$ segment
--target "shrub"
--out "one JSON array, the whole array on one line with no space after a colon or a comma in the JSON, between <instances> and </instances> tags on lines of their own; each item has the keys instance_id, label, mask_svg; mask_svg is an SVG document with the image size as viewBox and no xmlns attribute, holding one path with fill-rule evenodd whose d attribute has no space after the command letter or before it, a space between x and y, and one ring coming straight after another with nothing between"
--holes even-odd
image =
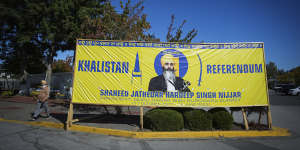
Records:
<instances>
[{"instance_id":1,"label":"shrub","mask_svg":"<svg viewBox=\"0 0 300 150\"><path fill-rule=\"evenodd\" d=\"M230 111L241 111L242 108L240 107L230 107Z\"/></svg>"},{"instance_id":2,"label":"shrub","mask_svg":"<svg viewBox=\"0 0 300 150\"><path fill-rule=\"evenodd\" d=\"M188 108L182 107L175 107L171 108L167 108L170 109L175 110L181 113L182 113L183 116L183 113L187 111L191 111L195 109L193 108L186 107Z\"/></svg>"},{"instance_id":3,"label":"shrub","mask_svg":"<svg viewBox=\"0 0 300 150\"><path fill-rule=\"evenodd\" d=\"M213 113L221 111L224 111L229 112L223 107L215 107L217 108L213 108L208 111L209 113Z\"/></svg>"},{"instance_id":4,"label":"shrub","mask_svg":"<svg viewBox=\"0 0 300 150\"><path fill-rule=\"evenodd\" d=\"M219 111L212 113L213 127L216 129L226 130L230 130L232 128L233 122L233 117L226 111Z\"/></svg>"},{"instance_id":5,"label":"shrub","mask_svg":"<svg viewBox=\"0 0 300 150\"><path fill-rule=\"evenodd\" d=\"M234 112L242 111L241 110L243 109L240 107L230 107L231 116Z\"/></svg>"},{"instance_id":6,"label":"shrub","mask_svg":"<svg viewBox=\"0 0 300 150\"><path fill-rule=\"evenodd\" d=\"M30 94L31 98L33 96L38 96L40 92L38 91L32 91Z\"/></svg>"},{"instance_id":7,"label":"shrub","mask_svg":"<svg viewBox=\"0 0 300 150\"><path fill-rule=\"evenodd\" d=\"M13 92L11 91L3 91L1 94L1 96L13 96Z\"/></svg>"},{"instance_id":8,"label":"shrub","mask_svg":"<svg viewBox=\"0 0 300 150\"><path fill-rule=\"evenodd\" d=\"M184 122L183 117L180 113L174 110L157 108L152 110L151 110L146 113L144 119L145 117L144 125L145 123L145 128L147 128L151 129L155 131L177 131L182 130L184 126Z\"/></svg>"},{"instance_id":9,"label":"shrub","mask_svg":"<svg viewBox=\"0 0 300 150\"><path fill-rule=\"evenodd\" d=\"M201 110L193 110L184 112L185 128L192 130L197 130L195 131L202 130L211 130L212 128L212 119L211 114L210 114L204 110L200 109Z\"/></svg>"}]
</instances>

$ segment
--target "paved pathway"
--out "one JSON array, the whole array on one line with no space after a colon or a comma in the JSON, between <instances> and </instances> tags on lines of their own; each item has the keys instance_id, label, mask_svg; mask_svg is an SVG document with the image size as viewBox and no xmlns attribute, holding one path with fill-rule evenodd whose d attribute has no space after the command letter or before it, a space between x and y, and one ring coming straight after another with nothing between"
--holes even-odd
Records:
<instances>
[{"instance_id":1,"label":"paved pathway","mask_svg":"<svg viewBox=\"0 0 300 150\"><path fill-rule=\"evenodd\" d=\"M294 150L300 147L300 118L296 116L300 113L300 105L298 105L298 97L280 97L276 96L271 98L271 108L273 121L273 125L289 129L292 133L292 136L288 137L274 137L252 138L222 138L216 139L212 138L200 139L159 139L147 140L126 138L79 132L65 131L61 129L56 129L26 125L4 122L0 122L0 150L15 149L29 150L40 149L91 149L110 150L108 149L119 150L128 149L133 150L137 149L148 150L160 150L169 149L180 150L185 149L194 150L209 150L214 149L227 150L275 150L279 149L286 150ZM14 102L6 100L0 100L0 118L26 121L30 118L30 114L34 109L35 104L29 100L22 102ZM64 122L66 108L53 102L51 106L54 117L48 120L42 117L40 121L58 122L59 123ZM125 125L120 122L113 128L130 128L127 130L133 130L137 128L135 125ZM90 125L92 124L98 126L106 125L109 127L113 127L108 122L90 123L88 121L84 123ZM235 117L237 117L241 114L236 114ZM104 108L103 110L96 110L105 112ZM275 102L272 104L272 99Z\"/></svg>"}]
</instances>

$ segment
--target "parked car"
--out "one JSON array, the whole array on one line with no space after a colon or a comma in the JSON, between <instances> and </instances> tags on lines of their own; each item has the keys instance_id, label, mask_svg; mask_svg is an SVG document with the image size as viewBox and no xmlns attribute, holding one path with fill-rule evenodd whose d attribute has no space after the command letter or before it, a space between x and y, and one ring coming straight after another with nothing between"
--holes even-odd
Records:
<instances>
[{"instance_id":1,"label":"parked car","mask_svg":"<svg viewBox=\"0 0 300 150\"><path fill-rule=\"evenodd\" d=\"M280 85L278 85L273 88L276 93L280 91L282 88L282 86Z\"/></svg>"},{"instance_id":2,"label":"parked car","mask_svg":"<svg viewBox=\"0 0 300 150\"><path fill-rule=\"evenodd\" d=\"M279 84L275 87L274 88L275 92L278 93L287 94L285 95L289 94L289 90L292 89L296 88L296 86L292 84Z\"/></svg>"},{"instance_id":3,"label":"parked car","mask_svg":"<svg viewBox=\"0 0 300 150\"><path fill-rule=\"evenodd\" d=\"M288 94L291 95L298 95L299 97L300 93L300 86L296 87L298 88L290 89Z\"/></svg>"}]
</instances>

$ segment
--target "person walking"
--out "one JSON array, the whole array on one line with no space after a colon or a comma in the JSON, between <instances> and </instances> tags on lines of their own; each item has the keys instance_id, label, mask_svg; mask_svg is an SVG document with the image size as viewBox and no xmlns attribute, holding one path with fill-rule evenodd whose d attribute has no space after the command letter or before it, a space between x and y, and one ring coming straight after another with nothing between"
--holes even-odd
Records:
<instances>
[{"instance_id":1,"label":"person walking","mask_svg":"<svg viewBox=\"0 0 300 150\"><path fill-rule=\"evenodd\" d=\"M45 111L47 114L46 118L52 117L50 115L50 113L48 105L48 100L50 91L46 81L44 80L42 80L41 83L41 89L38 95L33 97L35 98L34 99L38 100L37 101L36 109L35 110L31 120L33 121L37 120L39 116L43 109L45 109Z\"/></svg>"}]
</instances>

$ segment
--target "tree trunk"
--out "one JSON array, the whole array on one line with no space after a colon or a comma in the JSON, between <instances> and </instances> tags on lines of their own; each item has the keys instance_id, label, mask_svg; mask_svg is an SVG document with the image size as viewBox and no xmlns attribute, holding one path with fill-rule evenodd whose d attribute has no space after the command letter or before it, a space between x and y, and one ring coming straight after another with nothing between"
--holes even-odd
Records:
<instances>
[{"instance_id":1,"label":"tree trunk","mask_svg":"<svg viewBox=\"0 0 300 150\"><path fill-rule=\"evenodd\" d=\"M47 58L47 68L45 80L47 81L50 91L51 89L51 84L52 70L52 66L54 54L55 51L54 46L51 46L51 49Z\"/></svg>"},{"instance_id":2,"label":"tree trunk","mask_svg":"<svg viewBox=\"0 0 300 150\"><path fill-rule=\"evenodd\" d=\"M47 68L45 80L47 81L49 88L50 90L51 86L51 82L52 70L51 64L47 64Z\"/></svg>"},{"instance_id":3,"label":"tree trunk","mask_svg":"<svg viewBox=\"0 0 300 150\"><path fill-rule=\"evenodd\" d=\"M72 70L74 74L75 61L76 49L75 49L73 53L72 67Z\"/></svg>"}]
</instances>

